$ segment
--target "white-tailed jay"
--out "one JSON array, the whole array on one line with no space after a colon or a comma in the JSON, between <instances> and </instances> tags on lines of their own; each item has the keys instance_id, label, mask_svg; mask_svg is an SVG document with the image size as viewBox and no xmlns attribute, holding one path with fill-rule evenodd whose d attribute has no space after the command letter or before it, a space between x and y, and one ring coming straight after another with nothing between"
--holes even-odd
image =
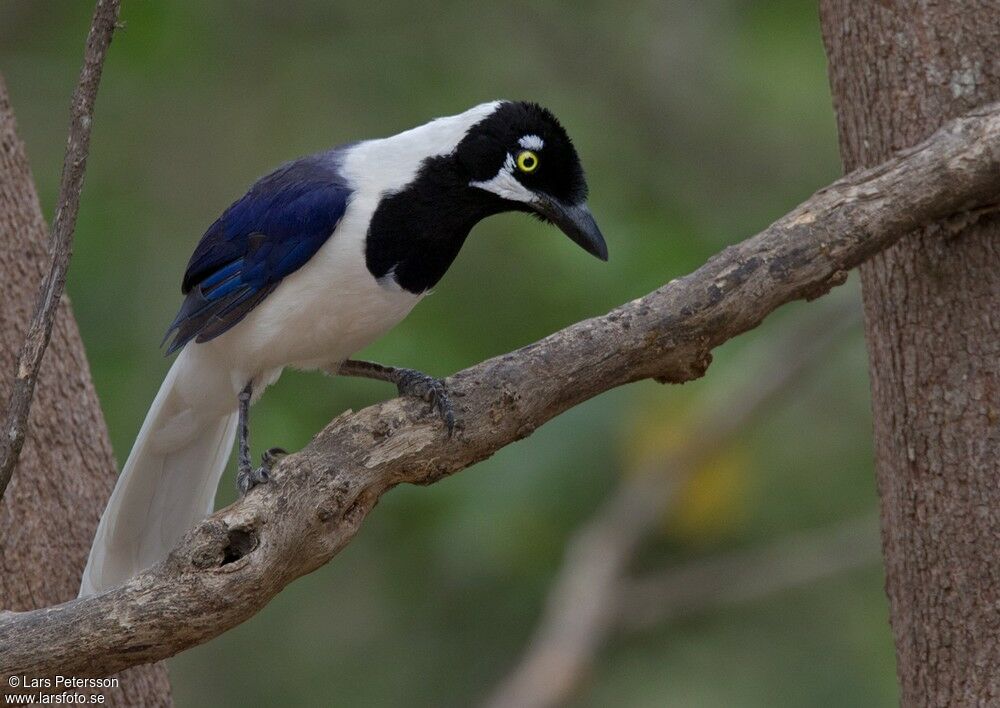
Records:
<instances>
[{"instance_id":1,"label":"white-tailed jay","mask_svg":"<svg viewBox=\"0 0 1000 708\"><path fill-rule=\"evenodd\" d=\"M585 203L587 187L578 156L564 129L549 111L533 103L496 100L386 138L353 143L290 162L259 180L209 227L191 257L181 285L185 298L168 332L168 353L179 352L147 415L101 519L82 580L81 596L113 587L165 557L187 531L212 510L217 486L239 433L237 483L242 494L265 480L278 449L269 450L259 468L251 465L248 438L248 408L287 366L378 379L396 384L401 394L419 396L434 406L450 431L455 421L443 382L417 372L348 358L398 324L445 273L474 225L486 217L505 211L526 211L554 224L589 253L606 260L607 246Z\"/></svg>"}]
</instances>

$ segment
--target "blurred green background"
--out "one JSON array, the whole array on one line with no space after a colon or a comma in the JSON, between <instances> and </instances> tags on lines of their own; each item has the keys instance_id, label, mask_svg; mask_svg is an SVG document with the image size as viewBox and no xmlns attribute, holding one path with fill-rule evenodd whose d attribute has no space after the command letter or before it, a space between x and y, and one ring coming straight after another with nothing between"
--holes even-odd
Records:
<instances>
[{"instance_id":1,"label":"blurred green background","mask_svg":"<svg viewBox=\"0 0 1000 708\"><path fill-rule=\"evenodd\" d=\"M669 2L338 3L321 0L215 2L126 2L101 89L69 287L118 459L122 461L169 364L157 346L180 301L179 282L188 256L204 228L258 176L289 158L355 139L386 135L495 97L530 98L549 106L570 129L589 174L592 207L610 244L611 261L601 265L552 230L524 216L505 215L481 224L434 295L365 356L442 375L523 345L576 320L604 312L693 269L724 246L751 235L839 174L836 137L815 5L808 0ZM775 314L759 329L719 349L706 379L679 387L640 383L580 406L490 460L429 488L399 487L381 501L354 542L328 566L297 582L246 624L169 662L177 706L465 706L480 700L511 669L531 634L570 533L595 511L656 435L677 435L684 417L706 396L723 396L750 373L744 353L817 305L795 304ZM881 569L873 568L634 634L619 633L602 652L574 704L582 706L890 706L898 701ZM636 565L658 569L863 514L875 507L865 351L857 329L792 392L791 400L745 432L718 465L705 465ZM6 78L48 216L55 202L68 110L92 5L88 2L6 0L0 4L0 69ZM383 384L288 372L255 409L254 444L299 448L338 411L368 405L393 393ZM219 492L220 505L234 498L229 476Z\"/></svg>"}]
</instances>

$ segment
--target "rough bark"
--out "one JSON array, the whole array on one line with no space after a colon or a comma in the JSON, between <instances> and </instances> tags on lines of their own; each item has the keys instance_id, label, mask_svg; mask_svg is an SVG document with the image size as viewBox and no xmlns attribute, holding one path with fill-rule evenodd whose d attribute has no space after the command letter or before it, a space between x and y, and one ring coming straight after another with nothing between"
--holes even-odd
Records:
<instances>
[{"instance_id":1,"label":"rough bark","mask_svg":"<svg viewBox=\"0 0 1000 708\"><path fill-rule=\"evenodd\" d=\"M45 607L74 598L97 521L114 483L116 468L82 343L67 299L61 299L48 351L42 365L24 448L16 473L0 506L0 607L21 611ZM0 401L7 398L15 365L35 304L35 298L49 266L48 236L23 144L16 135L14 119L4 84L0 77L0 373ZM122 673L120 689L101 691L111 705L171 705L165 665L159 664ZM70 673L55 663L42 676ZM0 651L0 665L7 665L6 655Z\"/></svg>"},{"instance_id":2,"label":"rough bark","mask_svg":"<svg viewBox=\"0 0 1000 708\"><path fill-rule=\"evenodd\" d=\"M819 296L844 280L847 271L925 223L966 218L969 210L991 202L1000 190L1000 106L992 106L948 125L921 145L873 169L850 175L826 188L756 236L724 250L691 275L676 280L601 317L580 322L531 345L460 372L447 382L461 428L450 438L436 415L418 401L397 399L336 418L304 450L281 461L270 482L200 523L165 560L113 590L46 609L23 613L0 612L0 673L46 674L57 666L67 673L102 674L163 658L211 638L249 618L291 581L327 562L351 540L380 495L401 482L429 484L483 459L567 409L616 386L645 378L681 383L704 374L715 346L758 325L772 310L792 300Z\"/></svg>"},{"instance_id":3,"label":"rough bark","mask_svg":"<svg viewBox=\"0 0 1000 708\"><path fill-rule=\"evenodd\" d=\"M861 268L871 377L877 475L881 500L888 594L904 705L997 705L1000 698L1000 425L1000 222L994 217L967 226L945 240L928 228L882 252ZM917 143L948 119L1000 96L1000 0L886 0L860 3L843 0L823 0L822 21L845 170L878 163L895 150Z\"/></svg>"}]
</instances>

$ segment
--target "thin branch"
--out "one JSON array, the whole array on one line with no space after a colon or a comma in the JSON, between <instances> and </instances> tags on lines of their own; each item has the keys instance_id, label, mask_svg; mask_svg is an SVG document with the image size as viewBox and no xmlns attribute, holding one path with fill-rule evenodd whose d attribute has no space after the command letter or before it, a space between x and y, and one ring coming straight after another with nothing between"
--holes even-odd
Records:
<instances>
[{"instance_id":1,"label":"thin branch","mask_svg":"<svg viewBox=\"0 0 1000 708\"><path fill-rule=\"evenodd\" d=\"M624 581L617 593L617 626L624 630L641 631L680 617L704 612L718 607L749 602L783 591L805 586L858 569L877 565L881 560L878 515L872 514L838 523L826 528L797 533L751 549L703 559L653 573L638 579Z\"/></svg>"},{"instance_id":2,"label":"thin branch","mask_svg":"<svg viewBox=\"0 0 1000 708\"><path fill-rule=\"evenodd\" d=\"M25 440L30 410L43 356L48 345L59 303L64 291L88 155L94 106L105 59L119 17L119 0L97 0L87 41L83 65L71 103L71 119L56 211L50 234L51 267L40 289L30 324L20 353L0 439L0 499L8 486Z\"/></svg>"},{"instance_id":3,"label":"thin branch","mask_svg":"<svg viewBox=\"0 0 1000 708\"><path fill-rule=\"evenodd\" d=\"M326 563L349 543L381 495L400 482L429 484L480 461L573 406L617 386L647 378L679 383L704 375L714 347L758 325L774 309L792 300L818 297L845 280L847 271L917 228L992 202L1000 189L1000 107L992 105L946 125L926 141L877 168L849 175L823 190L759 234L724 250L692 274L678 279L603 316L580 322L526 347L462 371L446 382L463 429L451 437L419 401L397 399L337 417L300 452L282 460L270 483L199 523L165 560L116 589L40 611L0 614L0 674L49 675L96 675L164 658L223 633L258 612L288 583Z\"/></svg>"},{"instance_id":4,"label":"thin branch","mask_svg":"<svg viewBox=\"0 0 1000 708\"><path fill-rule=\"evenodd\" d=\"M838 307L814 314L776 341L763 339L758 353L745 358L758 362L759 371L747 376L745 388L706 405L695 417L689 437L665 459L656 459L628 477L567 543L564 559L552 585L542 617L526 651L513 672L499 684L486 704L491 708L532 708L558 705L566 701L581 682L597 654L614 629L622 577L642 542L654 531L667 506L671 506L677 491L700 467L781 401L809 370L825 358L835 346L843 342L844 331L858 321L856 305L842 302Z\"/></svg>"}]
</instances>

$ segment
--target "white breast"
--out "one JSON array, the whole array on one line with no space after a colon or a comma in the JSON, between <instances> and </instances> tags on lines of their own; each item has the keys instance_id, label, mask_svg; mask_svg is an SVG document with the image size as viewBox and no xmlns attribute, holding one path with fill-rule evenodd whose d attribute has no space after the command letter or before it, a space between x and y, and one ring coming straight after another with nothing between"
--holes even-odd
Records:
<instances>
[{"instance_id":1,"label":"white breast","mask_svg":"<svg viewBox=\"0 0 1000 708\"><path fill-rule=\"evenodd\" d=\"M242 321L227 333L201 346L211 347L233 362L234 368L248 376L273 378L266 373L287 366L311 369L338 363L369 344L400 322L422 297L395 287L387 287L376 280L365 266L364 238L373 207L369 200L354 200L333 235L307 264L283 280L273 292Z\"/></svg>"}]
</instances>

